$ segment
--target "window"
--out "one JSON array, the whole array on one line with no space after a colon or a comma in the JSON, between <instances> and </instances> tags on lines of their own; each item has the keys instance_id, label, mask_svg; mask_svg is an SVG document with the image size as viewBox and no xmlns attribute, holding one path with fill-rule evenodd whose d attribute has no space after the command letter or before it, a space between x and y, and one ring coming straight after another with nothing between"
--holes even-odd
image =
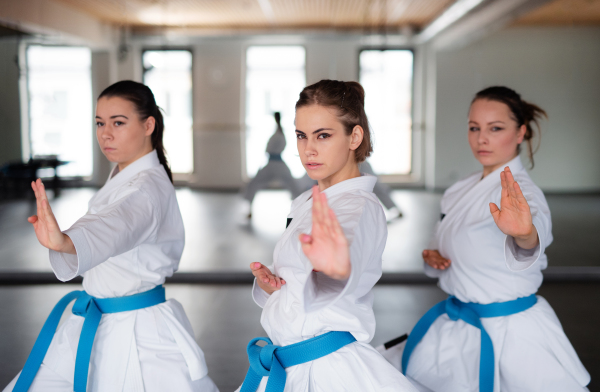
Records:
<instances>
[{"instance_id":1,"label":"window","mask_svg":"<svg viewBox=\"0 0 600 392\"><path fill-rule=\"evenodd\" d=\"M33 45L28 47L26 52L27 66L27 77L31 152L31 156L57 156L60 160L70 162L58 168L58 175L63 176L92 176L93 113L91 83L91 52L89 48L77 47L60 47Z\"/></svg>"},{"instance_id":2,"label":"window","mask_svg":"<svg viewBox=\"0 0 600 392\"><path fill-rule=\"evenodd\" d=\"M413 68L413 52L408 50L363 50L360 54L360 82L366 91L365 108L374 135L373 140L374 152L369 161L377 174L395 175L410 174L412 158L412 90Z\"/></svg>"},{"instance_id":3,"label":"window","mask_svg":"<svg viewBox=\"0 0 600 392\"><path fill-rule=\"evenodd\" d=\"M265 149L269 139L276 129L273 113L277 111L281 113L281 124L288 143L281 157L286 163L295 177L300 177L304 175L305 171L298 157L294 124L295 110L295 104L301 91L305 86L306 82L305 71L305 49L300 46L252 46L247 49L246 64L246 111L245 115L246 133L246 168L248 177L253 177L259 169L267 163Z\"/></svg>"},{"instance_id":4,"label":"window","mask_svg":"<svg viewBox=\"0 0 600 392\"><path fill-rule=\"evenodd\" d=\"M193 173L193 128L192 105L192 53L187 50L148 50L143 52L143 60L144 72L143 81L153 92L157 104L163 111L165 130L163 138L168 159L173 173Z\"/></svg>"}]
</instances>

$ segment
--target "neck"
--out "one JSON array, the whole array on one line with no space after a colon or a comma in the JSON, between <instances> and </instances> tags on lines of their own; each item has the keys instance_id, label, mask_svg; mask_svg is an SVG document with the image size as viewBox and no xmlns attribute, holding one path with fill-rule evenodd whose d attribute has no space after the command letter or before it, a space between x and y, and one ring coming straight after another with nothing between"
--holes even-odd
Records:
<instances>
[{"instance_id":1,"label":"neck","mask_svg":"<svg viewBox=\"0 0 600 392\"><path fill-rule=\"evenodd\" d=\"M154 149L151 144L149 145L144 147L144 149L132 159L129 160L125 162L118 162L119 172L123 170L128 166L142 157L153 151Z\"/></svg>"},{"instance_id":2,"label":"neck","mask_svg":"<svg viewBox=\"0 0 600 392\"><path fill-rule=\"evenodd\" d=\"M482 178L484 178L499 168L505 166L517 156L516 153L515 155L505 162L494 165L487 166L483 166L483 173Z\"/></svg>"},{"instance_id":3,"label":"neck","mask_svg":"<svg viewBox=\"0 0 600 392\"><path fill-rule=\"evenodd\" d=\"M351 156L352 161L345 165L341 170L322 180L318 180L318 187L321 192L330 187L336 184L349 179L353 178L360 177L360 171L358 165Z\"/></svg>"}]
</instances>

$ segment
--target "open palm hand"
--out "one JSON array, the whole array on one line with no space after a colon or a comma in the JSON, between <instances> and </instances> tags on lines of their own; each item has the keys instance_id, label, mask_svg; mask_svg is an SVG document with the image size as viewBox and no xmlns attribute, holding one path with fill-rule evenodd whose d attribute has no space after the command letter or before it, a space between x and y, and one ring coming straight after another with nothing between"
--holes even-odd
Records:
<instances>
[{"instance_id":1,"label":"open palm hand","mask_svg":"<svg viewBox=\"0 0 600 392\"><path fill-rule=\"evenodd\" d=\"M509 167L507 167L500 173L502 189L501 200L501 205L500 209L495 203L490 203L490 211L497 226L505 234L517 238L526 238L530 236L534 230L532 222L532 217L529 206L518 184L514 179Z\"/></svg>"},{"instance_id":2,"label":"open palm hand","mask_svg":"<svg viewBox=\"0 0 600 392\"><path fill-rule=\"evenodd\" d=\"M32 224L39 242L46 248L60 252L75 254L75 249L73 244L69 237L62 233L55 217L49 204L44 186L40 178L31 184L36 198L37 214L28 218L28 222Z\"/></svg>"},{"instance_id":3,"label":"open palm hand","mask_svg":"<svg viewBox=\"0 0 600 392\"><path fill-rule=\"evenodd\" d=\"M319 271L335 279L345 279L350 276L351 268L350 255L348 242L338 221L334 213L328 206L326 195L318 191L318 187L314 185L312 195L313 200L312 213L312 230L311 235L305 234L300 234L300 239L303 251L312 264L315 270Z\"/></svg>"}]
</instances>

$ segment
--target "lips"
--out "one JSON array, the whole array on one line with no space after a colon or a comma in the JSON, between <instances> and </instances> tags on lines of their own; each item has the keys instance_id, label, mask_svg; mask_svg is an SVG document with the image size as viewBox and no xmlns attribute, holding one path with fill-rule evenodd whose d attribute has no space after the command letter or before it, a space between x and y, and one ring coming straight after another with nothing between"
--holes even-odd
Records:
<instances>
[{"instance_id":1,"label":"lips","mask_svg":"<svg viewBox=\"0 0 600 392\"><path fill-rule=\"evenodd\" d=\"M490 151L483 150L479 150L477 153L480 155L489 155L493 153Z\"/></svg>"},{"instance_id":2,"label":"lips","mask_svg":"<svg viewBox=\"0 0 600 392\"><path fill-rule=\"evenodd\" d=\"M315 170L323 166L323 164L312 162L310 162L306 164L306 168L311 170Z\"/></svg>"}]
</instances>

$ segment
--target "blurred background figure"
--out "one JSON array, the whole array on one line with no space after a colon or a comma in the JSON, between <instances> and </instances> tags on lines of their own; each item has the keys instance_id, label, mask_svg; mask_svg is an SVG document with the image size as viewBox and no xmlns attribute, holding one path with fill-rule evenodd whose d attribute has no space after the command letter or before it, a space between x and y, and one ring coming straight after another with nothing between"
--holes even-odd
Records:
<instances>
[{"instance_id":1,"label":"blurred background figure","mask_svg":"<svg viewBox=\"0 0 600 392\"><path fill-rule=\"evenodd\" d=\"M248 218L252 218L252 204L256 193L260 190L270 188L273 183L276 182L285 189L290 191L293 199L297 197L301 192L297 182L292 175L289 168L283 160L281 156L286 146L286 141L281 124L281 116L279 112L275 112L274 117L276 124L276 130L267 143L266 153L270 156L267 165L259 170L254 178L247 185L243 193L243 197L250 203L249 208Z\"/></svg>"},{"instance_id":2,"label":"blurred background figure","mask_svg":"<svg viewBox=\"0 0 600 392\"><path fill-rule=\"evenodd\" d=\"M391 196L391 188L386 184L382 182L379 177L375 185L373 191L380 201L385 207L388 211L389 219L401 218L403 216L402 212L392 199ZM374 172L371 166L368 161L365 161L360 164L360 169L361 173L366 174L377 176Z\"/></svg>"}]
</instances>

